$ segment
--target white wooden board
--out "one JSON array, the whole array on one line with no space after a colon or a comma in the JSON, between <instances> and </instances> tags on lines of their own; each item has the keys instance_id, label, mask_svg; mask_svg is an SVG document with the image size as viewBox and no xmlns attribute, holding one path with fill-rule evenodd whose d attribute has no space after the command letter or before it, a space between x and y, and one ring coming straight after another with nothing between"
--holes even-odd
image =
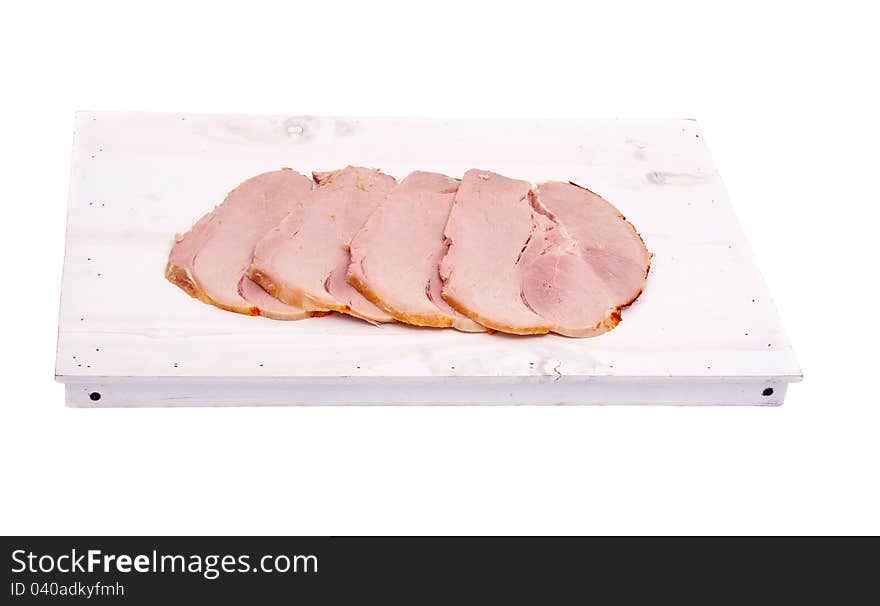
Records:
<instances>
[{"instance_id":1,"label":"white wooden board","mask_svg":"<svg viewBox=\"0 0 880 606\"><path fill-rule=\"evenodd\" d=\"M81 112L76 115L56 376L67 385L67 404L80 406L302 404L782 404L786 384L800 379L799 367L696 123L691 120L523 120L305 117ZM575 180L610 200L638 227L654 257L646 291L623 315L623 323L608 334L590 339L473 334L396 325L374 326L340 315L288 323L224 312L194 300L164 279L163 271L175 232L183 232L241 181L257 173L288 166L306 174L351 164L373 166L400 178L416 168L457 176L473 166L532 181Z\"/></svg>"}]
</instances>

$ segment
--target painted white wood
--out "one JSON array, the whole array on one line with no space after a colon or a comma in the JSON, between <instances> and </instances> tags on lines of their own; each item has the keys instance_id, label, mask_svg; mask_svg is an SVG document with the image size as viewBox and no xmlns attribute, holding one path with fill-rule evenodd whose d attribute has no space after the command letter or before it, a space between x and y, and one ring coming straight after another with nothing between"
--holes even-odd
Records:
<instances>
[{"instance_id":1,"label":"painted white wood","mask_svg":"<svg viewBox=\"0 0 880 606\"><path fill-rule=\"evenodd\" d=\"M777 406L782 404L786 389L785 382L742 379L734 381L662 379L636 380L613 378L564 377L556 380L549 377L463 377L452 381L441 378L400 378L396 379L343 377L315 379L216 379L207 381L169 378L149 381L100 381L70 382L65 386L68 405L76 407L230 406L337 405L688 405L736 406L743 405Z\"/></svg>"},{"instance_id":2,"label":"painted white wood","mask_svg":"<svg viewBox=\"0 0 880 606\"><path fill-rule=\"evenodd\" d=\"M188 402L241 404L421 402L454 403L615 403L620 386L651 378L660 391L630 391L625 403L709 403L768 403L764 397L740 398L735 389L773 383L781 399L779 385L800 379L800 369L696 123L691 120L462 120L398 118L352 118L79 112L76 119L56 374L68 387L69 404L82 404L77 393L112 383L124 398L102 397L101 406L131 402L174 405L186 378ZM305 173L348 165L376 166L399 178L418 168L458 176L473 166L531 180L574 180L611 200L638 227L654 257L646 293L624 313L621 325L606 335L591 339L472 334L395 325L378 327L340 316L283 322L228 313L193 300L163 278L163 270L175 233L184 231L244 178L285 165ZM705 394L692 402L689 394L700 381L738 387ZM241 392L228 398L216 386L233 377ZM612 391L599 391L593 378L611 379ZM290 379L321 388L282 389ZM511 401L503 392L515 386L522 391ZM369 394L364 393L356 379L371 381ZM403 395L403 380L414 390L422 395Z\"/></svg>"}]
</instances>

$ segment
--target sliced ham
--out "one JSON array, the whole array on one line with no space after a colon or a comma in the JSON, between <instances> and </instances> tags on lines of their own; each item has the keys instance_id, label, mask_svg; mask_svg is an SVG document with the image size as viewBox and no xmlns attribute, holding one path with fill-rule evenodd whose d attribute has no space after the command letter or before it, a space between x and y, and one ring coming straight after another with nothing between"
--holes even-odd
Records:
<instances>
[{"instance_id":1,"label":"sliced ham","mask_svg":"<svg viewBox=\"0 0 880 606\"><path fill-rule=\"evenodd\" d=\"M444 298L456 309L490 328L517 334L538 334L550 331L573 337L595 336L615 327L621 319L620 308L631 303L643 287L650 257L636 232L611 205L586 190L567 184L547 183L533 191L529 184L484 171L473 170L465 174L455 200L445 232L452 245L441 263Z\"/></svg>"},{"instance_id":2,"label":"sliced ham","mask_svg":"<svg viewBox=\"0 0 880 606\"><path fill-rule=\"evenodd\" d=\"M528 307L551 323L550 331L570 337L587 337L599 335L615 327L620 321L620 311L603 277L584 255L581 247L560 223L543 214L546 210L536 205L538 220L520 259L519 272L522 298Z\"/></svg>"},{"instance_id":3,"label":"sliced ham","mask_svg":"<svg viewBox=\"0 0 880 606\"><path fill-rule=\"evenodd\" d=\"M440 174L416 171L410 174L381 202L352 240L350 247L351 261L346 279L364 296L399 321L419 326L452 327L469 332L483 332L484 327L456 311L441 297L442 284L438 267L448 248L444 233L459 181Z\"/></svg>"},{"instance_id":4,"label":"sliced ham","mask_svg":"<svg viewBox=\"0 0 880 606\"><path fill-rule=\"evenodd\" d=\"M530 205L530 183L505 177L491 172L473 169L465 173L455 197L445 231L450 246L440 265L440 274L443 282L442 297L456 310L488 328L518 334L539 334L548 332L554 324L530 309L522 294L520 259L532 234L539 224L548 223Z\"/></svg>"},{"instance_id":5,"label":"sliced ham","mask_svg":"<svg viewBox=\"0 0 880 606\"><path fill-rule=\"evenodd\" d=\"M285 304L271 297L247 277L256 243L289 213L299 208L312 188L312 181L289 168L262 174L247 180L229 193L223 203L199 220L188 233L176 238L166 269L166 278L194 297L226 310L251 315L262 315L278 319L296 320L313 315L299 306Z\"/></svg>"},{"instance_id":6,"label":"sliced ham","mask_svg":"<svg viewBox=\"0 0 880 606\"><path fill-rule=\"evenodd\" d=\"M267 291L284 302L312 311L339 311L373 322L391 322L393 317L360 294L346 279L350 258L348 247L350 241L376 207L396 185L394 178L373 169L350 166L342 170L312 174L318 186L309 194L307 202L299 212L292 213L256 245L250 277Z\"/></svg>"},{"instance_id":7,"label":"sliced ham","mask_svg":"<svg viewBox=\"0 0 880 606\"><path fill-rule=\"evenodd\" d=\"M536 190L539 203L551 213L566 229L579 245L585 258L602 281L609 296L608 305L618 308L630 305L642 293L650 266L651 256L638 232L612 204L593 192L574 183L549 182L540 184Z\"/></svg>"}]
</instances>

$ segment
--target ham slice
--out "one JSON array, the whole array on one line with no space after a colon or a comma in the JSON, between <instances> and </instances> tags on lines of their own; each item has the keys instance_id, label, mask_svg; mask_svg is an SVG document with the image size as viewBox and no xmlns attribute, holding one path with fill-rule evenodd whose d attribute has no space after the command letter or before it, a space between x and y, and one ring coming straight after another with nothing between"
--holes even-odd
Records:
<instances>
[{"instance_id":1,"label":"ham slice","mask_svg":"<svg viewBox=\"0 0 880 606\"><path fill-rule=\"evenodd\" d=\"M606 201L585 195L586 190L565 184L544 184L536 191L527 183L484 171L472 170L465 174L455 200L446 229L451 245L440 266L444 297L454 308L490 328L516 334L539 334L551 331L571 337L595 336L615 327L621 319L620 308L632 302L644 284L649 256L634 229ZM571 221L572 229L551 211L552 206ZM585 244L573 237L573 232L580 234ZM542 204L542 197L548 201L549 207Z\"/></svg>"},{"instance_id":2,"label":"ham slice","mask_svg":"<svg viewBox=\"0 0 880 606\"><path fill-rule=\"evenodd\" d=\"M440 265L440 274L443 282L442 297L456 310L488 328L516 334L541 334L549 331L554 325L533 311L522 297L520 260L531 236L543 218L529 204L530 183L505 177L494 173L474 169L466 172L456 194L445 231L450 246Z\"/></svg>"},{"instance_id":3,"label":"ham slice","mask_svg":"<svg viewBox=\"0 0 880 606\"><path fill-rule=\"evenodd\" d=\"M312 173L318 187L312 191L302 209L289 215L256 245L250 277L268 292L286 303L312 311L339 311L373 322L391 322L393 317L360 294L346 279L350 258L348 247L350 241L376 207L396 185L394 178L372 169L349 166L342 170Z\"/></svg>"},{"instance_id":4,"label":"ham slice","mask_svg":"<svg viewBox=\"0 0 880 606\"><path fill-rule=\"evenodd\" d=\"M350 246L351 261L346 279L364 296L399 321L419 326L438 327L454 327L465 332L481 332L484 327L454 310L441 296L442 285L438 267L448 247L443 234L459 181L440 174L416 171L410 174L382 201L353 239Z\"/></svg>"},{"instance_id":5,"label":"ham slice","mask_svg":"<svg viewBox=\"0 0 880 606\"><path fill-rule=\"evenodd\" d=\"M541 214L547 210L540 208L538 220L520 259L519 273L522 299L530 309L551 323L550 331L570 337L585 337L596 336L613 328L621 321L620 307L614 304L614 297L604 277L583 253L583 249L570 235L565 227L551 217Z\"/></svg>"},{"instance_id":6,"label":"ham slice","mask_svg":"<svg viewBox=\"0 0 880 606\"><path fill-rule=\"evenodd\" d=\"M285 304L271 297L247 277L255 245L269 229L278 224L288 213L299 208L312 188L312 181L289 168L262 174L247 180L229 193L223 203L199 220L188 233L176 238L166 269L166 278L194 297L226 310L251 315L262 315L278 319L295 320L313 315L300 307Z\"/></svg>"},{"instance_id":7,"label":"ham slice","mask_svg":"<svg viewBox=\"0 0 880 606\"><path fill-rule=\"evenodd\" d=\"M635 301L643 290L650 267L651 256L638 232L612 204L593 192L574 183L549 182L540 184L536 189L538 200L566 229L581 247L582 254L600 278L609 297L608 305L617 308L626 307Z\"/></svg>"}]
</instances>

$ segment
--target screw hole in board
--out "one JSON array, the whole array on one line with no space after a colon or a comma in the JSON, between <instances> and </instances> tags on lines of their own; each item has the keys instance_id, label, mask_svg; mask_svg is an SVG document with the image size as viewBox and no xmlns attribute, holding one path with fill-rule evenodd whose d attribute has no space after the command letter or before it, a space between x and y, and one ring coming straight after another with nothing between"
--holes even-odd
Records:
<instances>
[{"instance_id":1,"label":"screw hole in board","mask_svg":"<svg viewBox=\"0 0 880 606\"><path fill-rule=\"evenodd\" d=\"M763 389L762 394L764 397L773 395L774 391L775 390L771 387L770 387Z\"/></svg>"},{"instance_id":2,"label":"screw hole in board","mask_svg":"<svg viewBox=\"0 0 880 606\"><path fill-rule=\"evenodd\" d=\"M89 398L93 401L97 401L101 399L101 394L97 392L92 392L89 394Z\"/></svg>"}]
</instances>

